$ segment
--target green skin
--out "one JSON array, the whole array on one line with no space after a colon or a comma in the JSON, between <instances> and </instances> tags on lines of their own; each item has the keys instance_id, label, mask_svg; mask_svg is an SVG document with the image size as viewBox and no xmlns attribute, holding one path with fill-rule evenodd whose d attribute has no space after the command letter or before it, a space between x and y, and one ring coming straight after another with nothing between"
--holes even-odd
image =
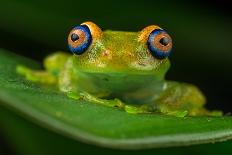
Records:
<instances>
[{"instance_id":1,"label":"green skin","mask_svg":"<svg viewBox=\"0 0 232 155\"><path fill-rule=\"evenodd\" d=\"M166 73L170 66L170 62L168 58L164 59L158 59L152 56L146 45L143 44L137 41L138 33L134 32L108 31L104 31L102 39L96 41L81 55L70 55L66 53L60 52L55 53L47 57L44 62L45 71L35 71L23 66L17 66L17 72L22 75L25 76L27 80L47 84L54 84L58 86L60 90L73 99L84 100L94 103L112 107L117 107L123 109L129 113L151 113L156 112L179 117L183 117L187 115L191 116L208 115L212 115L214 116L221 115L221 112L216 111L210 112L203 107L205 103L205 98L199 89L193 85L189 84L170 81L166 81L164 78Z\"/></svg>"}]
</instances>

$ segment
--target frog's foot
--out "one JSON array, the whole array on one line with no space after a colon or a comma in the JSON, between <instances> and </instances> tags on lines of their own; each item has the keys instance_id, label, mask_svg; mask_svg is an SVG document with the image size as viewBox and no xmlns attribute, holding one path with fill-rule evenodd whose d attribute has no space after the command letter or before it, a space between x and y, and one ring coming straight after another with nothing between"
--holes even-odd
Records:
<instances>
[{"instance_id":1,"label":"frog's foot","mask_svg":"<svg viewBox=\"0 0 232 155\"><path fill-rule=\"evenodd\" d=\"M221 116L222 114L221 112L217 111L208 111L208 110L204 108L205 102L205 98L201 92L196 86L184 83L169 82L168 81L166 90L154 101L155 103L156 109L160 112L167 115L171 115L179 117L190 116Z\"/></svg>"},{"instance_id":2,"label":"frog's foot","mask_svg":"<svg viewBox=\"0 0 232 155\"><path fill-rule=\"evenodd\" d=\"M21 75L25 77L28 80L34 82L36 82L44 84L56 84L57 82L57 78L51 74L45 71L36 71L32 70L29 68L24 66L18 65L16 68L16 72Z\"/></svg>"},{"instance_id":3,"label":"frog's foot","mask_svg":"<svg viewBox=\"0 0 232 155\"><path fill-rule=\"evenodd\" d=\"M141 106L125 105L125 110L127 113L134 114L146 114L157 113L157 114L159 113L172 116L179 117L184 117L188 115L188 111L186 110L174 110L176 111L170 110L170 111L167 109L157 109L154 105L150 104L145 104Z\"/></svg>"},{"instance_id":4,"label":"frog's foot","mask_svg":"<svg viewBox=\"0 0 232 155\"><path fill-rule=\"evenodd\" d=\"M125 104L118 99L109 100L105 99L101 99L94 96L85 92L79 93L72 92L68 92L67 95L68 97L79 100L80 99L93 103L102 105L110 107L117 107L121 109L124 109L125 105Z\"/></svg>"},{"instance_id":5,"label":"frog's foot","mask_svg":"<svg viewBox=\"0 0 232 155\"><path fill-rule=\"evenodd\" d=\"M81 99L92 103L103 105L109 107L116 107L124 110L128 113L133 114L152 113L153 112L149 109L150 107L146 105L140 106L127 105L120 100L116 98L112 100L104 99L99 98L85 92L80 93L72 92L68 92L67 95L69 97L77 100Z\"/></svg>"},{"instance_id":6,"label":"frog's foot","mask_svg":"<svg viewBox=\"0 0 232 155\"><path fill-rule=\"evenodd\" d=\"M164 112L166 113L162 112L165 114L171 116L180 117L184 117L188 115L188 111L186 110L179 110L181 111L176 111Z\"/></svg>"},{"instance_id":7,"label":"frog's foot","mask_svg":"<svg viewBox=\"0 0 232 155\"><path fill-rule=\"evenodd\" d=\"M190 111L188 115L191 116L223 116L223 112L218 110L215 110L211 111L204 108L199 108L201 109L194 109Z\"/></svg>"},{"instance_id":8,"label":"frog's foot","mask_svg":"<svg viewBox=\"0 0 232 155\"><path fill-rule=\"evenodd\" d=\"M222 116L223 114L223 112L221 111L210 111L204 108L204 107L192 109L180 109L172 110L174 109L169 109L169 107L163 106L159 108L159 111L164 114L167 115L178 117L193 116Z\"/></svg>"},{"instance_id":9,"label":"frog's foot","mask_svg":"<svg viewBox=\"0 0 232 155\"><path fill-rule=\"evenodd\" d=\"M124 108L127 113L134 114L144 114L153 113L154 111L155 110L151 109L149 105L143 104L145 105L139 106L129 105L125 105L125 107Z\"/></svg>"}]
</instances>

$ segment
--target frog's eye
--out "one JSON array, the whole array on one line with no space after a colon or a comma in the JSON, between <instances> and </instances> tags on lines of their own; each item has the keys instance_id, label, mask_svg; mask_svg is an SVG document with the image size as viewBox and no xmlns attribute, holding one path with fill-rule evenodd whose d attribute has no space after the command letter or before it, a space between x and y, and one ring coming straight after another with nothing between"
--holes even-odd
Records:
<instances>
[{"instance_id":1,"label":"frog's eye","mask_svg":"<svg viewBox=\"0 0 232 155\"><path fill-rule=\"evenodd\" d=\"M82 54L90 45L92 41L92 37L91 33L89 29L86 25L79 25L81 26L77 26L72 29L68 37L68 42L69 48L73 53L78 54Z\"/></svg>"},{"instance_id":2,"label":"frog's eye","mask_svg":"<svg viewBox=\"0 0 232 155\"><path fill-rule=\"evenodd\" d=\"M71 30L71 31L68 36L68 44L70 51L72 51L74 53L79 55L85 52L89 47L92 44L93 40L98 40L101 35L101 30L98 26L91 22L87 22L75 27Z\"/></svg>"},{"instance_id":3,"label":"frog's eye","mask_svg":"<svg viewBox=\"0 0 232 155\"><path fill-rule=\"evenodd\" d=\"M169 56L171 52L172 46L172 40L171 38L166 31L165 31L158 26L154 25L152 25L143 29L140 33L138 39L141 42L147 45L150 52L153 56L159 59L163 59Z\"/></svg>"},{"instance_id":4,"label":"frog's eye","mask_svg":"<svg viewBox=\"0 0 232 155\"><path fill-rule=\"evenodd\" d=\"M172 46L172 40L171 38L164 30L160 29L156 29L152 31L149 36L147 42L148 47L152 55L160 59L163 59L169 56L171 52Z\"/></svg>"}]
</instances>

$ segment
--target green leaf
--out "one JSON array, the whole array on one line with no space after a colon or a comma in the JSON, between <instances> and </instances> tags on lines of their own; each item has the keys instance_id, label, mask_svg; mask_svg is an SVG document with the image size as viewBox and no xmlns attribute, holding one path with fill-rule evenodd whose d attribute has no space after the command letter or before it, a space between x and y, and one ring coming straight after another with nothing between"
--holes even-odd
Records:
<instances>
[{"instance_id":1,"label":"green leaf","mask_svg":"<svg viewBox=\"0 0 232 155\"><path fill-rule=\"evenodd\" d=\"M6 141L13 148L15 153L25 155L62 155L66 154L70 155L74 154L90 154L101 155L142 155L149 155L153 154L164 155L187 155L185 154L192 155L200 154L211 155L219 155L217 154L227 155L232 154L232 140L220 143L211 144L195 145L187 147L160 148L144 150L138 150L134 151L128 150L123 150L109 149L98 147L91 145L84 144L74 140L55 133L32 123L26 120L5 108L0 106L0 121L1 131L4 136ZM1 151L1 144L0 149Z\"/></svg>"},{"instance_id":2,"label":"green leaf","mask_svg":"<svg viewBox=\"0 0 232 155\"><path fill-rule=\"evenodd\" d=\"M0 107L0 125L2 125L2 132L5 137L6 141L14 148L14 152L17 152L17 154L28 155L52 155L50 154L60 155L69 154L67 155L76 154L90 154L103 155L142 155L149 155L153 154L164 155L187 155L185 154L192 155L200 154L211 155L216 155L220 154L225 155L232 154L232 150L230 149L232 146L232 141L227 141L222 143L210 144L196 145L188 147L179 147L165 148L142 150L130 151L132 150L121 150L109 149L98 147L91 145L84 144L69 138L57 134L53 132L38 126L28 121L8 110ZM1 151L1 145L0 148Z\"/></svg>"},{"instance_id":3,"label":"green leaf","mask_svg":"<svg viewBox=\"0 0 232 155\"><path fill-rule=\"evenodd\" d=\"M126 149L137 149L161 147L190 145L193 144L207 143L225 140L232 139L232 117L190 117L180 118L154 114L147 114L135 115L129 114L121 110L115 108L111 108L82 101L79 101L70 99L60 92L56 88L35 84L25 80L15 73L16 64L23 64L31 67L38 68L39 64L31 60L17 56L0 48L0 103L5 106L14 110L26 118L37 124L74 139L106 147Z\"/></svg>"}]
</instances>

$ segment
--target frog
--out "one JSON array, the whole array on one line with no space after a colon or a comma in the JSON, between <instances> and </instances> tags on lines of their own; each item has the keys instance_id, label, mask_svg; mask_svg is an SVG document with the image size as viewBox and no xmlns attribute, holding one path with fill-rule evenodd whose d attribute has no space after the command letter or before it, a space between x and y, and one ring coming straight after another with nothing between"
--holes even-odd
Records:
<instances>
[{"instance_id":1,"label":"frog","mask_svg":"<svg viewBox=\"0 0 232 155\"><path fill-rule=\"evenodd\" d=\"M167 31L157 25L149 25L137 32L118 31L108 30L103 31L98 25L90 21L87 21L73 27L67 37L67 42L70 53L59 51L49 55L43 60L44 70L34 70L26 66L18 65L16 69L18 74L23 76L30 81L47 85L53 85L57 86L59 90L70 98L76 100L80 100L108 107L116 108L124 111L130 114L145 114L156 113L178 117L207 115L212 116L219 116L223 114L219 111L210 111L205 108L206 99L202 92L197 86L188 83L166 80L165 76L170 67L170 62L169 58L172 52L173 41Z\"/></svg>"}]
</instances>

